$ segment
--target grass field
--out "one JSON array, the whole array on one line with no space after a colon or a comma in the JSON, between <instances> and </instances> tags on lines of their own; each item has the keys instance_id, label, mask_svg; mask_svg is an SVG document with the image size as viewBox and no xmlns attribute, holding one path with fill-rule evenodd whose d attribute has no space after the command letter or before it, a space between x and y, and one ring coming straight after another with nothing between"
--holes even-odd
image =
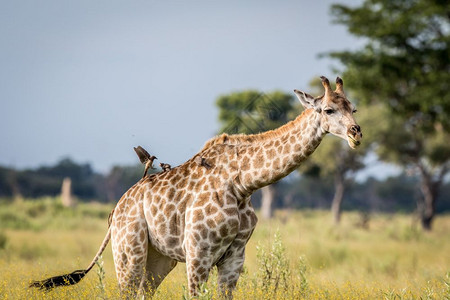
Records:
<instances>
[{"instance_id":1,"label":"grass field","mask_svg":"<svg viewBox=\"0 0 450 300\"><path fill-rule=\"evenodd\" d=\"M436 218L433 232L423 232L410 215L393 215L379 214L371 215L368 229L360 227L361 217L357 212L344 213L342 224L333 228L330 213L323 211L278 211L274 220L260 221L247 247L245 268L234 294L236 299L450 299L450 215L441 215ZM54 290L46 293L27 287L30 281L69 272L86 267L94 256L106 232L108 215L113 205L89 204L80 204L74 209L62 208L57 199L49 198L10 204L0 201L0 299L115 299L120 298L116 280L110 245L105 252L102 259L103 267L95 267L78 285ZM154 299L181 299L185 297L186 277L184 264L179 264L163 283L156 293ZM215 269L199 297L204 299L217 298Z\"/></svg>"}]
</instances>

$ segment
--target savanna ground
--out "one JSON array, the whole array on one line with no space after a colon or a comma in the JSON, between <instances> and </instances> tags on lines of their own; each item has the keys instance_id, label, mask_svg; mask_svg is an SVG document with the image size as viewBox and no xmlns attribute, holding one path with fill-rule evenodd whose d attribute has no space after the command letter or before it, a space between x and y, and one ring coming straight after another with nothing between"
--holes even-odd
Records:
<instances>
[{"instance_id":1,"label":"savanna ground","mask_svg":"<svg viewBox=\"0 0 450 300\"><path fill-rule=\"evenodd\" d=\"M273 221L260 221L247 247L245 268L234 294L236 299L450 299L450 215L441 215L436 218L433 232L423 232L411 215L373 214L365 225L363 216L357 212L345 213L340 227L332 226L330 213L323 211L309 211L279 211ZM107 217L113 205L89 204L79 204L73 209L63 208L57 198L50 198L9 204L0 200L0 299L118 299L120 295L117 285L110 245L105 251L101 262L77 285L46 292L28 288L30 281L69 272L86 267L94 256L107 230ZM156 292L154 299L180 299L187 298L185 289L187 282L184 263L178 265ZM201 299L216 298L216 273L214 269L208 283L202 287Z\"/></svg>"}]
</instances>

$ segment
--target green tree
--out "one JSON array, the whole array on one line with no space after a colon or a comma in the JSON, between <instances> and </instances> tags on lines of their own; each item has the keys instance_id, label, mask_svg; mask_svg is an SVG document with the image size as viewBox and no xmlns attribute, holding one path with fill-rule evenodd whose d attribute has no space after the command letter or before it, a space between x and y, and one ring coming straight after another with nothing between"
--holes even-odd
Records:
<instances>
[{"instance_id":1,"label":"green tree","mask_svg":"<svg viewBox=\"0 0 450 300\"><path fill-rule=\"evenodd\" d=\"M221 125L220 133L224 132L230 134L242 133L247 134L254 134L265 131L274 129L288 122L293 110L295 101L293 96L279 91L275 91L270 93L264 93L254 90L246 90L248 91L235 92L225 95L219 97L216 102L219 109L219 121ZM262 217L267 219L273 217L273 204L276 190L274 183L261 189L262 190L261 211Z\"/></svg>"},{"instance_id":2,"label":"green tree","mask_svg":"<svg viewBox=\"0 0 450 300\"><path fill-rule=\"evenodd\" d=\"M450 73L450 8L448 1L436 0L367 0L359 7L352 8L344 5L333 5L331 10L336 22L345 25L353 35L364 38L366 45L360 49L353 51L335 52L328 54L341 62L345 69L343 75L355 96L364 103L378 103L385 106L385 118L378 120L380 129L377 134L378 153L383 160L396 163L406 168L414 168L420 174L422 198L418 205L424 230L431 229L437 197L444 178L450 168L450 120L448 116L450 112L450 95L449 91Z\"/></svg>"}]
</instances>

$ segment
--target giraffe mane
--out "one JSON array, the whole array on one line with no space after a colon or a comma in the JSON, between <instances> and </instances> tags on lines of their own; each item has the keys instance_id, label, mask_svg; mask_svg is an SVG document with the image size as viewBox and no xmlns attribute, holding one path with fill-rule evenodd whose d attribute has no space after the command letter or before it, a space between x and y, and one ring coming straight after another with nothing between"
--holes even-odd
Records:
<instances>
[{"instance_id":1,"label":"giraffe mane","mask_svg":"<svg viewBox=\"0 0 450 300\"><path fill-rule=\"evenodd\" d=\"M296 119L292 120L285 124L275 129L263 132L256 134L234 134L230 135L226 133L216 136L207 141L199 152L202 152L216 145L224 144L235 145L256 143L270 139L275 138L291 130L296 124L301 119L312 112L312 109L307 109L302 112Z\"/></svg>"}]
</instances>

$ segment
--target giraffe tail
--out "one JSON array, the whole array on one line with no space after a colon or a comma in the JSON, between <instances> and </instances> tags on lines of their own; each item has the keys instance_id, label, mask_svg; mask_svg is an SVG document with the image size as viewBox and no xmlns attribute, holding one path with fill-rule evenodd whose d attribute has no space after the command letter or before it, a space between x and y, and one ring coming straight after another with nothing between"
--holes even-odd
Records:
<instances>
[{"instance_id":1,"label":"giraffe tail","mask_svg":"<svg viewBox=\"0 0 450 300\"><path fill-rule=\"evenodd\" d=\"M108 231L99 250L94 258L87 268L83 270L77 270L71 273L58 276L51 277L43 280L37 281L33 281L28 287L35 287L41 289L50 290L58 286L67 286L76 284L81 281L86 274L91 270L100 256L103 252L109 242L111 235L111 229L109 227Z\"/></svg>"}]
</instances>

